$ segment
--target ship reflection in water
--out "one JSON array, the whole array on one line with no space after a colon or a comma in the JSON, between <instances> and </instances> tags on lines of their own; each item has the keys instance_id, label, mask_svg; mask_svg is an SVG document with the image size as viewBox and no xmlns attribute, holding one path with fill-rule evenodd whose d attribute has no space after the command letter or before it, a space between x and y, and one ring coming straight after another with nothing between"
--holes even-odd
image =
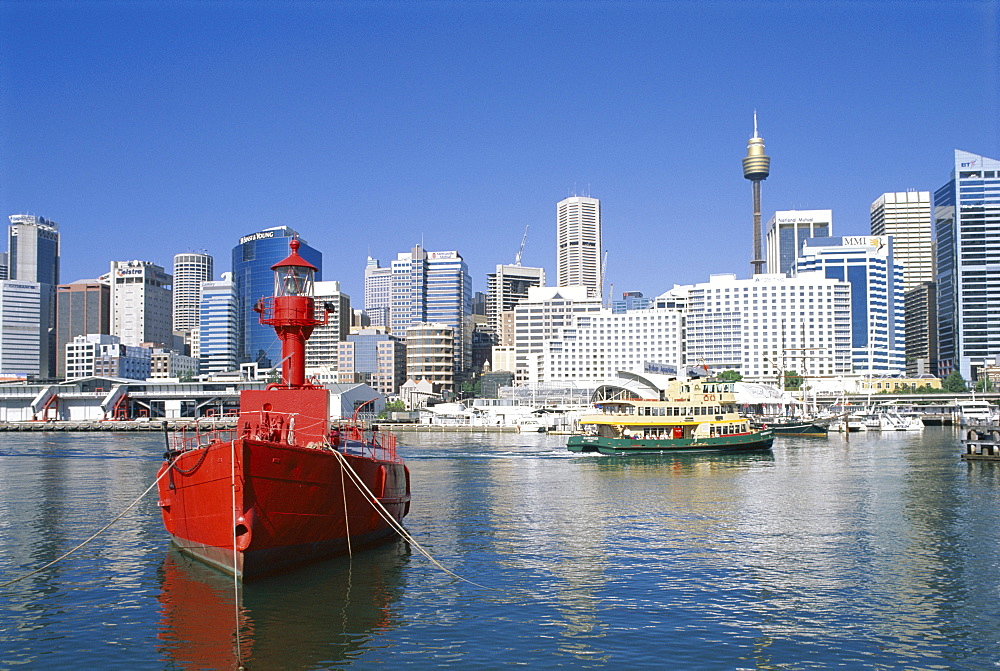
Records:
<instances>
[{"instance_id":1,"label":"ship reflection in water","mask_svg":"<svg viewBox=\"0 0 1000 671\"><path fill-rule=\"evenodd\" d=\"M372 640L395 627L399 618L395 607L403 588L402 572L409 560L410 551L407 544L401 541L346 557L336 558L284 575L249 584L240 584L240 648L245 666L258 669L301 668L341 664L378 645ZM180 668L235 669L237 659L233 578L203 565L171 548L161 566L159 646L161 659Z\"/></svg>"}]
</instances>

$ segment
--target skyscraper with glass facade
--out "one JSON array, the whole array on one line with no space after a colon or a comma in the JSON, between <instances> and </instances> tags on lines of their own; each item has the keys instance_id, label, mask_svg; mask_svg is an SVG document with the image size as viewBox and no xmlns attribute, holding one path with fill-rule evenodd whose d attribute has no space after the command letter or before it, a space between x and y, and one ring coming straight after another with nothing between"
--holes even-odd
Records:
<instances>
[{"instance_id":1,"label":"skyscraper with glass facade","mask_svg":"<svg viewBox=\"0 0 1000 671\"><path fill-rule=\"evenodd\" d=\"M237 319L238 311L232 273L223 273L220 281L206 281L201 283L200 292L201 297L198 329L199 359L199 368L202 373L221 373L236 370L238 366L237 359Z\"/></svg>"},{"instance_id":2,"label":"skyscraper with glass facade","mask_svg":"<svg viewBox=\"0 0 1000 671\"><path fill-rule=\"evenodd\" d=\"M802 251L796 266L797 273L821 271L826 278L849 282L851 287L851 354L854 373L864 375L898 375L905 371L903 279L902 265L893 258L893 236L851 236L831 238L811 238L804 240ZM803 328L808 328L812 321L803 324Z\"/></svg>"},{"instance_id":3,"label":"skyscraper with glass facade","mask_svg":"<svg viewBox=\"0 0 1000 671\"><path fill-rule=\"evenodd\" d=\"M309 245L295 230L287 226L277 226L241 237L232 251L232 266L234 289L237 302L237 355L240 363L256 362L261 369L278 366L281 360L281 344L271 327L260 324L254 308L258 300L274 294L274 281L271 266L286 258L289 254L289 243L292 238L298 238L300 242L299 255L316 267L315 280L322 280L322 253Z\"/></svg>"},{"instance_id":4,"label":"skyscraper with glass facade","mask_svg":"<svg viewBox=\"0 0 1000 671\"><path fill-rule=\"evenodd\" d=\"M978 369L988 364L1000 353L1000 278L1000 241L993 232L1000 229L1000 161L955 149L951 179L934 193L934 225L937 244L936 266L938 332L938 375L945 376L956 370L968 381L978 378Z\"/></svg>"},{"instance_id":5,"label":"skyscraper with glass facade","mask_svg":"<svg viewBox=\"0 0 1000 671\"><path fill-rule=\"evenodd\" d=\"M788 275L795 271L797 260L801 253L803 241L810 238L826 238L833 235L831 210L792 210L790 211L777 211L766 225L766 251L767 273L780 273Z\"/></svg>"},{"instance_id":6,"label":"skyscraper with glass facade","mask_svg":"<svg viewBox=\"0 0 1000 671\"><path fill-rule=\"evenodd\" d=\"M392 263L390 325L392 334L403 335L412 327L425 322L449 326L454 334L454 374L458 379L472 364L472 284L467 265L457 251L428 252L418 245L408 253L400 253Z\"/></svg>"},{"instance_id":7,"label":"skyscraper with glass facade","mask_svg":"<svg viewBox=\"0 0 1000 671\"><path fill-rule=\"evenodd\" d=\"M60 236L57 224L42 217L31 215L9 215L10 225L8 232L8 278L31 282L39 282L53 287L59 284L60 272Z\"/></svg>"},{"instance_id":8,"label":"skyscraper with glass facade","mask_svg":"<svg viewBox=\"0 0 1000 671\"><path fill-rule=\"evenodd\" d=\"M364 309L369 318L371 326L389 327L391 298L391 281L392 269L388 267L381 267L379 260L368 256L364 277L365 284Z\"/></svg>"}]
</instances>

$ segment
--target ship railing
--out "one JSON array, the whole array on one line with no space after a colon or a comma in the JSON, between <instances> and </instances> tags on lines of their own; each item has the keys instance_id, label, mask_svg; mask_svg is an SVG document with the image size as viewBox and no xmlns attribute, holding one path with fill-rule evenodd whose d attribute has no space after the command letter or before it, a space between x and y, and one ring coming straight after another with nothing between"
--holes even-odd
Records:
<instances>
[{"instance_id":1,"label":"ship railing","mask_svg":"<svg viewBox=\"0 0 1000 671\"><path fill-rule=\"evenodd\" d=\"M350 424L337 427L333 431L331 443L335 448L347 453L388 461L399 461L396 436L392 432L356 424Z\"/></svg>"},{"instance_id":2,"label":"ship railing","mask_svg":"<svg viewBox=\"0 0 1000 671\"><path fill-rule=\"evenodd\" d=\"M183 425L175 429L169 437L168 443L170 452L185 452L217 443L230 441L236 439L236 429L225 429L216 428L213 423L203 424L197 420Z\"/></svg>"}]
</instances>

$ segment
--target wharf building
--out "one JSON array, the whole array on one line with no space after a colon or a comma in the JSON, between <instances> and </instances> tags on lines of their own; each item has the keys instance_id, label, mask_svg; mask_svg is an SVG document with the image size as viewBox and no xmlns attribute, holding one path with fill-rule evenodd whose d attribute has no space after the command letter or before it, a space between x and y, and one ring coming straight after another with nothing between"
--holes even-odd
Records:
<instances>
[{"instance_id":1,"label":"wharf building","mask_svg":"<svg viewBox=\"0 0 1000 671\"><path fill-rule=\"evenodd\" d=\"M111 323L112 334L118 336L124 345L139 346L144 343L154 343L166 346L174 346L172 312L172 276L166 273L162 267L147 261L112 261L107 279L110 285L112 310Z\"/></svg>"},{"instance_id":2,"label":"wharf building","mask_svg":"<svg viewBox=\"0 0 1000 671\"><path fill-rule=\"evenodd\" d=\"M272 328L260 324L254 308L260 298L274 295L274 274L270 267L288 256L290 238L297 238L301 245L298 251L299 255L316 267L315 280L322 281L322 253L308 244L295 230L287 226L277 226L243 236L232 250L232 268L234 288L237 302L237 355L240 363L256 363L258 368L266 369L278 366L281 360L281 342L276 338Z\"/></svg>"},{"instance_id":3,"label":"wharf building","mask_svg":"<svg viewBox=\"0 0 1000 671\"><path fill-rule=\"evenodd\" d=\"M851 374L851 289L848 282L829 278L818 272L802 272L792 278L780 273L756 275L751 279L740 280L733 274L712 275L707 283L677 286L656 299L656 305L673 304L682 310L685 317L683 341L687 364L708 366L711 370L734 370L740 373L745 381L777 383L788 371L817 378Z\"/></svg>"},{"instance_id":4,"label":"wharf building","mask_svg":"<svg viewBox=\"0 0 1000 671\"><path fill-rule=\"evenodd\" d=\"M370 325L374 327L388 327L391 303L392 267L381 267L379 260L368 256L364 277L364 311L368 316Z\"/></svg>"},{"instance_id":5,"label":"wharf building","mask_svg":"<svg viewBox=\"0 0 1000 671\"><path fill-rule=\"evenodd\" d=\"M452 382L460 381L472 365L472 284L467 265L457 251L428 252L418 245L408 253L400 253L391 264L391 292L390 333L409 338L409 329L424 324L444 325L450 328L454 336Z\"/></svg>"},{"instance_id":6,"label":"wharf building","mask_svg":"<svg viewBox=\"0 0 1000 671\"><path fill-rule=\"evenodd\" d=\"M341 292L340 281L323 281L314 283L314 296L318 316L320 307L326 312L326 323L318 325L314 328L311 336L306 342L305 362L307 373L321 368L324 373L336 373L338 364L338 345L350 334L352 317L351 302L350 296Z\"/></svg>"},{"instance_id":7,"label":"wharf building","mask_svg":"<svg viewBox=\"0 0 1000 671\"><path fill-rule=\"evenodd\" d=\"M55 343L57 355L56 378L65 378L67 374L65 368L65 348L76 336L88 334L111 334L111 288L109 283L96 280L79 280L81 281L58 285L56 291L56 334Z\"/></svg>"},{"instance_id":8,"label":"wharf building","mask_svg":"<svg viewBox=\"0 0 1000 671\"><path fill-rule=\"evenodd\" d=\"M583 286L587 288L587 295L591 298L602 298L603 282L601 257L602 235L600 201L596 198L573 196L557 203L557 286L563 287L574 286Z\"/></svg>"},{"instance_id":9,"label":"wharf building","mask_svg":"<svg viewBox=\"0 0 1000 671\"><path fill-rule=\"evenodd\" d=\"M361 330L355 334L348 335L346 339L338 344L338 382L343 384L365 382L386 396L397 394L401 385L407 380L407 348L402 339L374 328Z\"/></svg>"},{"instance_id":10,"label":"wharf building","mask_svg":"<svg viewBox=\"0 0 1000 671\"><path fill-rule=\"evenodd\" d=\"M936 242L936 278L938 322L938 374L944 377L957 370L965 380L976 380L982 368L992 364L1000 349L1000 314L995 307L1000 304L1000 244L994 232L1000 229L1000 161L961 150L955 150L951 179L934 193L934 222Z\"/></svg>"},{"instance_id":11,"label":"wharf building","mask_svg":"<svg viewBox=\"0 0 1000 671\"><path fill-rule=\"evenodd\" d=\"M871 204L871 233L876 236L889 235L893 236L894 258L903 265L906 371L909 375L936 374L936 315L934 311L934 250L931 199L930 191L886 192Z\"/></svg>"},{"instance_id":12,"label":"wharf building","mask_svg":"<svg viewBox=\"0 0 1000 671\"><path fill-rule=\"evenodd\" d=\"M781 273L789 275L795 272L796 263L801 254L804 241L813 238L826 238L833 235L832 210L789 210L776 212L766 225L766 272L770 274Z\"/></svg>"},{"instance_id":13,"label":"wharf building","mask_svg":"<svg viewBox=\"0 0 1000 671\"><path fill-rule=\"evenodd\" d=\"M238 370L237 349L237 302L231 273L223 273L220 280L202 282L200 290L199 322L198 326L197 351L200 372L204 374L218 374Z\"/></svg>"},{"instance_id":14,"label":"wharf building","mask_svg":"<svg viewBox=\"0 0 1000 671\"><path fill-rule=\"evenodd\" d=\"M172 294L173 301L172 316L174 333L181 335L192 348L192 355L197 356L196 345L192 342L197 337L200 312L200 292L202 282L211 281L214 277L214 258L206 253L192 253L175 254L173 261Z\"/></svg>"},{"instance_id":15,"label":"wharf building","mask_svg":"<svg viewBox=\"0 0 1000 671\"><path fill-rule=\"evenodd\" d=\"M43 283L14 280L0 280L0 374L7 376L48 377L46 364L50 359L48 346L50 341L47 335L47 318L50 295Z\"/></svg>"},{"instance_id":16,"label":"wharf building","mask_svg":"<svg viewBox=\"0 0 1000 671\"><path fill-rule=\"evenodd\" d=\"M806 239L797 267L797 273L820 271L827 277L849 283L851 294L851 342L853 373L863 375L898 375L905 372L903 278L903 266L893 258L893 236L848 236L844 237Z\"/></svg>"}]
</instances>

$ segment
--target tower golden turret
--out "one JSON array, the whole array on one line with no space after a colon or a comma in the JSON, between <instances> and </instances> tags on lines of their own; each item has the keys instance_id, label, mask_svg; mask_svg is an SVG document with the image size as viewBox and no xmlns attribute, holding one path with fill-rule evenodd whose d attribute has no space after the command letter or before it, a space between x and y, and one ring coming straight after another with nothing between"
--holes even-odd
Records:
<instances>
[{"instance_id":1,"label":"tower golden turret","mask_svg":"<svg viewBox=\"0 0 1000 671\"><path fill-rule=\"evenodd\" d=\"M764 152L764 143L758 133L756 112L754 112L754 136L748 141L747 154L742 160L744 177L752 182L753 202L753 258L751 262L753 275L763 273L764 260L761 256L761 217L760 194L760 182L768 177L769 173L770 159Z\"/></svg>"}]
</instances>

